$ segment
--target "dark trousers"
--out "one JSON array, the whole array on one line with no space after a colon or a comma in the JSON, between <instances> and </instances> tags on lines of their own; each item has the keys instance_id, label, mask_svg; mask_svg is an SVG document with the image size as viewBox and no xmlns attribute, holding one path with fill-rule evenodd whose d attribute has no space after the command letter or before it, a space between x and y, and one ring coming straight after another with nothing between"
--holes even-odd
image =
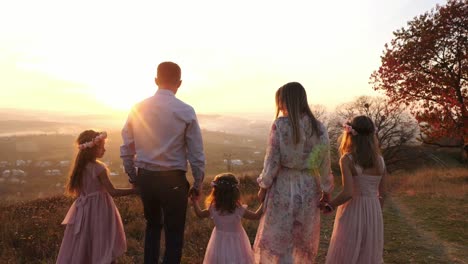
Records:
<instances>
[{"instance_id":1,"label":"dark trousers","mask_svg":"<svg viewBox=\"0 0 468 264\"><path fill-rule=\"evenodd\" d=\"M165 240L165 248L163 264L175 264L180 263L182 254L187 204L188 198L189 184L186 178L185 171L180 170L168 171L151 171L143 169L138 170L137 184L140 188L142 201L144 208L144 215L147 223L146 227L144 251L144 263L149 264L158 263L160 248L161 231L164 226Z\"/></svg>"}]
</instances>

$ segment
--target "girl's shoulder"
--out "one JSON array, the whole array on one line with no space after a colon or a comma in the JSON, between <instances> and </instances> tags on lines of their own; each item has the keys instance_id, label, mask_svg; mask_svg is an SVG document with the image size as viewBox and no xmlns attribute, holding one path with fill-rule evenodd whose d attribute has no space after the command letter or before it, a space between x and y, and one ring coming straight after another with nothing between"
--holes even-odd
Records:
<instances>
[{"instance_id":1,"label":"girl's shoulder","mask_svg":"<svg viewBox=\"0 0 468 264\"><path fill-rule=\"evenodd\" d=\"M212 218L215 214L217 217L221 217L238 216L242 218L242 215L243 217L245 211L248 206L244 204L237 206L235 210L231 213L221 212L217 210L214 204L211 204L208 209L210 213L210 215Z\"/></svg>"},{"instance_id":2,"label":"girl's shoulder","mask_svg":"<svg viewBox=\"0 0 468 264\"><path fill-rule=\"evenodd\" d=\"M344 153L340 158L340 162L343 163L351 162L353 161L353 157L352 153L346 152L348 153Z\"/></svg>"},{"instance_id":3,"label":"girl's shoulder","mask_svg":"<svg viewBox=\"0 0 468 264\"><path fill-rule=\"evenodd\" d=\"M247 209L248 205L244 204L240 205L236 208L235 214L236 213L239 217L243 217L244 214L246 209Z\"/></svg>"},{"instance_id":4,"label":"girl's shoulder","mask_svg":"<svg viewBox=\"0 0 468 264\"><path fill-rule=\"evenodd\" d=\"M96 162L89 162L88 164L95 173L97 175L101 173L103 171L107 170L107 168L106 164L98 160L94 161Z\"/></svg>"}]
</instances>

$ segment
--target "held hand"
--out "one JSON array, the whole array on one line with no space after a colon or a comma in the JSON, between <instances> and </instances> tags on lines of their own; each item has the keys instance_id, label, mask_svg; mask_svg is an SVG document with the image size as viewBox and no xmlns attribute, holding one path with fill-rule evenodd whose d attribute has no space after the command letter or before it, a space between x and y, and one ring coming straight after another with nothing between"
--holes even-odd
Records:
<instances>
[{"instance_id":1,"label":"held hand","mask_svg":"<svg viewBox=\"0 0 468 264\"><path fill-rule=\"evenodd\" d=\"M197 188L191 187L189 191L189 197L192 199L196 199L197 201L200 195L200 191Z\"/></svg>"},{"instance_id":2,"label":"held hand","mask_svg":"<svg viewBox=\"0 0 468 264\"><path fill-rule=\"evenodd\" d=\"M140 189L136 184L132 184L132 189L131 187L133 194L140 194Z\"/></svg>"},{"instance_id":3,"label":"held hand","mask_svg":"<svg viewBox=\"0 0 468 264\"><path fill-rule=\"evenodd\" d=\"M320 209L323 214L326 215L331 214L334 210L334 208L328 203L324 203L322 204L321 202L320 207Z\"/></svg>"},{"instance_id":4,"label":"held hand","mask_svg":"<svg viewBox=\"0 0 468 264\"><path fill-rule=\"evenodd\" d=\"M266 189L260 188L260 190L258 192L258 197L259 201L263 203L265 199L266 195Z\"/></svg>"},{"instance_id":5,"label":"held hand","mask_svg":"<svg viewBox=\"0 0 468 264\"><path fill-rule=\"evenodd\" d=\"M330 201L331 197L332 196L328 193L324 192L322 192L322 196L320 200L320 203L328 203Z\"/></svg>"}]
</instances>

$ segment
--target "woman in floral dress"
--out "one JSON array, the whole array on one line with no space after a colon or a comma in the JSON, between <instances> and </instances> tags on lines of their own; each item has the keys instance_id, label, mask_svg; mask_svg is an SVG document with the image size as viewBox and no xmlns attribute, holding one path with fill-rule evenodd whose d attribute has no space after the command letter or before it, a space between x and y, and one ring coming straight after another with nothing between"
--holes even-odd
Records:
<instances>
[{"instance_id":1,"label":"woman in floral dress","mask_svg":"<svg viewBox=\"0 0 468 264\"><path fill-rule=\"evenodd\" d=\"M272 125L262 173L257 180L260 186L259 199L264 201L265 211L260 221L254 245L255 263L313 263L317 254L320 234L320 212L319 208L320 200L327 201L333 188L333 178L330 167L329 146L329 139L326 127L315 119L308 105L306 91L300 83L292 82L280 87L276 93L277 118ZM281 112L282 116L278 117Z\"/></svg>"}]
</instances>

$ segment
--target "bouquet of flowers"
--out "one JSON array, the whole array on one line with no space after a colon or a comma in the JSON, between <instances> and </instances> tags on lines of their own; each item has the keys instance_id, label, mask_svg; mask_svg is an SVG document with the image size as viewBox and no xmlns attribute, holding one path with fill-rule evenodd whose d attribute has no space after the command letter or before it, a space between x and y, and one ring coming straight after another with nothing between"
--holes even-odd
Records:
<instances>
[{"instance_id":1,"label":"bouquet of flowers","mask_svg":"<svg viewBox=\"0 0 468 264\"><path fill-rule=\"evenodd\" d=\"M311 168L312 175L319 175L320 173L320 167L328 151L328 144L319 144L315 146L314 146L310 154L309 155L308 162L310 170Z\"/></svg>"}]
</instances>

